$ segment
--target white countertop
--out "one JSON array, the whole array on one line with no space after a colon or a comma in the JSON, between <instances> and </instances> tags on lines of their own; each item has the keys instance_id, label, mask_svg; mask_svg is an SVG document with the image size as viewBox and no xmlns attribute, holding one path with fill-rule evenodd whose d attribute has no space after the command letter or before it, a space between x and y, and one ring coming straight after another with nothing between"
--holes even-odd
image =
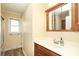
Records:
<instances>
[{"instance_id":1,"label":"white countertop","mask_svg":"<svg viewBox=\"0 0 79 59\"><path fill-rule=\"evenodd\" d=\"M49 38L37 38L33 41L36 43L46 48L59 54L63 56L79 56L79 43L75 43L67 41L64 41L64 46L61 46L52 42L54 41Z\"/></svg>"}]
</instances>

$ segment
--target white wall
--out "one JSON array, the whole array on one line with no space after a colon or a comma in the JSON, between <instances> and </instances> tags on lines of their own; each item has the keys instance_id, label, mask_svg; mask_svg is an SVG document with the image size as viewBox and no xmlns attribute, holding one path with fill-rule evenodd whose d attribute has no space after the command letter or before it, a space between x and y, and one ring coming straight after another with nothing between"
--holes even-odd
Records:
<instances>
[{"instance_id":1,"label":"white wall","mask_svg":"<svg viewBox=\"0 0 79 59\"><path fill-rule=\"evenodd\" d=\"M14 49L19 47L20 45L21 47L21 35L12 35L14 34L11 35L9 31L9 22L8 24L9 20L9 17L11 17L15 18L20 19L20 14L10 11L3 11L2 9L1 13L1 17L2 15L4 19L4 42L5 48L4 46L5 50L7 50Z\"/></svg>"},{"instance_id":2,"label":"white wall","mask_svg":"<svg viewBox=\"0 0 79 59\"><path fill-rule=\"evenodd\" d=\"M22 31L23 43L23 50L25 54L25 55L32 56L34 55L34 42L33 41L37 36L38 38L42 36L43 38L43 33L42 33L44 30L43 31L39 29L41 29L45 26L40 26L42 25L41 22L40 18L43 16L45 17L45 15L41 13L43 12L44 14L46 12L42 10L44 10L48 7L47 6L47 4L29 4L29 5L26 9L26 10L22 16L22 29L23 27ZM40 33L41 36L39 36ZM46 7L46 8L42 8L45 7ZM44 17L43 19L45 19ZM39 30L39 34L38 32ZM39 10L40 10L40 11L39 12ZM39 23L40 23L40 24L39 25ZM37 28L38 28L38 29L37 30Z\"/></svg>"},{"instance_id":3,"label":"white wall","mask_svg":"<svg viewBox=\"0 0 79 59\"><path fill-rule=\"evenodd\" d=\"M25 55L32 56L34 55L34 46L32 36L32 7L33 6L29 5L24 13L22 17L22 34L23 40L22 38L23 42L23 51Z\"/></svg>"},{"instance_id":4,"label":"white wall","mask_svg":"<svg viewBox=\"0 0 79 59\"><path fill-rule=\"evenodd\" d=\"M45 37L46 31L46 15L45 10L46 10L48 6L45 2L45 4L43 3L39 3L41 4L35 4L31 5L33 6L32 10L33 8L33 18L32 22L33 34L34 39L37 38Z\"/></svg>"}]
</instances>

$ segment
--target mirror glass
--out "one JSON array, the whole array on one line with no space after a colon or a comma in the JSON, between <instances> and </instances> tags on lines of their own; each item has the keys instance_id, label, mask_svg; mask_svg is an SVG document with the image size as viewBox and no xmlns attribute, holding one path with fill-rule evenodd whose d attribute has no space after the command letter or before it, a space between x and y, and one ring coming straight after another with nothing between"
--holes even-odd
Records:
<instances>
[{"instance_id":1,"label":"mirror glass","mask_svg":"<svg viewBox=\"0 0 79 59\"><path fill-rule=\"evenodd\" d=\"M72 22L71 19L71 4L66 4L61 7L54 10L50 12L49 13L49 17L48 15L49 21L49 29L52 30L71 30L72 25L71 27L72 24L70 23Z\"/></svg>"}]
</instances>

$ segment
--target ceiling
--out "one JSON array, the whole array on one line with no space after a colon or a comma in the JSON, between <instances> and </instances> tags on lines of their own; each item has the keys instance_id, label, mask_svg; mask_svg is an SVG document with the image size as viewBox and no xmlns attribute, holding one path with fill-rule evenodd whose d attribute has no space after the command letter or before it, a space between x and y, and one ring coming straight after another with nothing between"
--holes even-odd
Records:
<instances>
[{"instance_id":1,"label":"ceiling","mask_svg":"<svg viewBox=\"0 0 79 59\"><path fill-rule=\"evenodd\" d=\"M19 13L23 13L26 9L26 7L29 5L26 3L2 3L1 5L1 9L4 10L11 11Z\"/></svg>"}]
</instances>

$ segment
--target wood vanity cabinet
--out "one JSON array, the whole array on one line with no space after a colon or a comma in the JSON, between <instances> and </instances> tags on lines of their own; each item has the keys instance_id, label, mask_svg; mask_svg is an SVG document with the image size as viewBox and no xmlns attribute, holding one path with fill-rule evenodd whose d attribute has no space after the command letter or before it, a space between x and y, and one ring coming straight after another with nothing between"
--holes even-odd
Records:
<instances>
[{"instance_id":1,"label":"wood vanity cabinet","mask_svg":"<svg viewBox=\"0 0 79 59\"><path fill-rule=\"evenodd\" d=\"M58 54L42 46L36 43L33 45L35 46L34 51L35 49L34 53L36 54L33 55L38 56L62 56Z\"/></svg>"}]
</instances>

